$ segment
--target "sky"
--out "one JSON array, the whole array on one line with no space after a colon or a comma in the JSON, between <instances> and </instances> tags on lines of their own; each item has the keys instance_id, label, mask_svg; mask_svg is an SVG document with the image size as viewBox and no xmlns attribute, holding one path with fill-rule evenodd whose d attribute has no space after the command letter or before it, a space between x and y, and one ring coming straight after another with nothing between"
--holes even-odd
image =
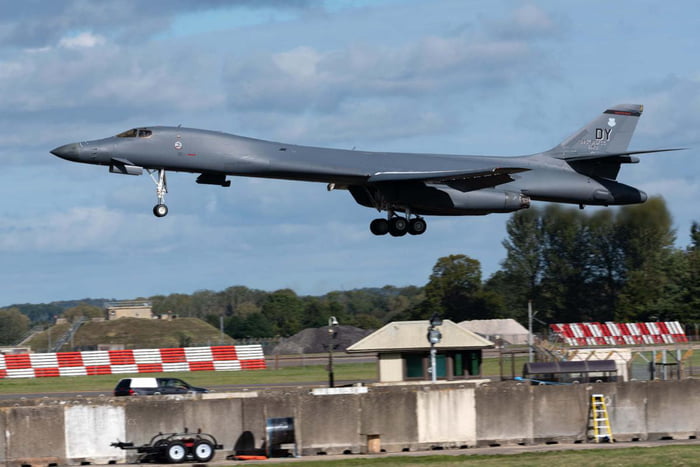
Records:
<instances>
[{"instance_id":1,"label":"sky","mask_svg":"<svg viewBox=\"0 0 700 467\"><path fill-rule=\"evenodd\" d=\"M325 184L232 177L231 188L195 184L196 174L169 174L168 217L154 218L155 186L149 178L110 174L106 168L72 163L52 156L48 151L65 143L108 137L135 126L181 125L297 144L384 151L498 155L532 154L551 148L611 106L627 102L646 106L629 149L687 147L687 151L643 155L641 164L624 166L618 180L665 199L673 217L679 247L687 246L691 222L699 221L700 75L700 3L695 1L609 0L532 1L398 0L357 1L309 0L126 0L93 2L86 0L0 1L0 307L18 303L38 303L94 297L123 299L243 286L270 291L289 287L302 296L365 287L425 285L439 256L465 254L480 261L484 280L498 270L504 258L506 213L477 217L429 217L424 236L374 237L367 227L377 212L357 205L346 190L327 191Z\"/></svg>"}]
</instances>

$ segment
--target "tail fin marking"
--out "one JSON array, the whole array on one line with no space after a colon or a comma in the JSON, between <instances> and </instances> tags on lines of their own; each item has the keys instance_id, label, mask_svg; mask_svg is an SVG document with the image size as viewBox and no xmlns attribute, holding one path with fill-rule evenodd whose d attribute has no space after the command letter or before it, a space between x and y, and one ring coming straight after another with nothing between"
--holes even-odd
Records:
<instances>
[{"instance_id":1,"label":"tail fin marking","mask_svg":"<svg viewBox=\"0 0 700 467\"><path fill-rule=\"evenodd\" d=\"M557 146L546 152L550 156L562 159L578 158L589 155L600 155L625 153L637 124L638 118L643 113L643 106L636 104L621 104L607 110L599 116Z\"/></svg>"}]
</instances>

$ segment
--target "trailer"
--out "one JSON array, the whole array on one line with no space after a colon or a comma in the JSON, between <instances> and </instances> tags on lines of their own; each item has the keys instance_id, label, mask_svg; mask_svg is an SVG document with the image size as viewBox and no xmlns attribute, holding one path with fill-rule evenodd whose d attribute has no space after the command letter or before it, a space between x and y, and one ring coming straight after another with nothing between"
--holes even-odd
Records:
<instances>
[{"instance_id":1,"label":"trailer","mask_svg":"<svg viewBox=\"0 0 700 467\"><path fill-rule=\"evenodd\" d=\"M215 451L223 448L211 434L203 433L199 430L195 433L189 433L186 427L183 433L159 433L153 436L149 442L140 446L134 446L134 442L126 442L118 441L110 444L111 446L126 450L134 450L141 455L137 462L158 462L177 463L190 461L207 462L213 458Z\"/></svg>"}]
</instances>

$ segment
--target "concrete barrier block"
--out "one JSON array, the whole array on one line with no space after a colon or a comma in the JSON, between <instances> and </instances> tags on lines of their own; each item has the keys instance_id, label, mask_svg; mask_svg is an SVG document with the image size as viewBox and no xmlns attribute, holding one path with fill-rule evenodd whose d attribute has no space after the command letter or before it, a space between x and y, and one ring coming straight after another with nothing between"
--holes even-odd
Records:
<instances>
[{"instance_id":1,"label":"concrete barrier block","mask_svg":"<svg viewBox=\"0 0 700 467\"><path fill-rule=\"evenodd\" d=\"M211 434L216 438L218 442L224 446L224 450L231 452L237 439L244 430L243 426L242 407L241 399L219 399L221 400L205 401L204 400L194 401L189 404L184 404L183 416L187 427L193 432L199 429L203 432Z\"/></svg>"},{"instance_id":2,"label":"concrete barrier block","mask_svg":"<svg viewBox=\"0 0 700 467\"><path fill-rule=\"evenodd\" d=\"M494 444L504 444L531 443L533 438L533 386L523 383L499 383L482 385L477 388L475 394L476 414L476 437L478 446L486 446Z\"/></svg>"},{"instance_id":3,"label":"concrete barrier block","mask_svg":"<svg viewBox=\"0 0 700 467\"><path fill-rule=\"evenodd\" d=\"M43 462L50 463L54 461L60 464L66 464L65 455L66 451L64 407L60 405L55 406L11 407L6 411L6 461L18 464ZM31 462L25 462L31 459Z\"/></svg>"},{"instance_id":4,"label":"concrete barrier block","mask_svg":"<svg viewBox=\"0 0 700 467\"><path fill-rule=\"evenodd\" d=\"M123 406L95 405L72 405L65 408L64 416L65 422L66 458L70 464L92 463L105 464L111 461L122 462L126 460L125 451L109 446L113 442L120 440L125 440L125 412Z\"/></svg>"},{"instance_id":5,"label":"concrete barrier block","mask_svg":"<svg viewBox=\"0 0 700 467\"><path fill-rule=\"evenodd\" d=\"M614 439L620 441L647 440L647 382L636 381L611 385L606 384L604 390L595 392L604 395Z\"/></svg>"},{"instance_id":6,"label":"concrete barrier block","mask_svg":"<svg viewBox=\"0 0 700 467\"><path fill-rule=\"evenodd\" d=\"M697 408L700 407L700 380L688 380L679 381L659 381L647 382L647 431L649 439L660 439L664 438L687 439L691 436L697 436L700 431L700 413ZM688 412L694 410L696 416L689 416Z\"/></svg>"},{"instance_id":7,"label":"concrete barrier block","mask_svg":"<svg viewBox=\"0 0 700 467\"><path fill-rule=\"evenodd\" d=\"M142 398L131 398L127 403L125 409L126 434L127 440L139 445L146 443L157 433L181 432L187 425L185 414L185 402L180 400L168 400L164 397L146 397Z\"/></svg>"},{"instance_id":8,"label":"concrete barrier block","mask_svg":"<svg viewBox=\"0 0 700 467\"><path fill-rule=\"evenodd\" d=\"M452 387L424 387L424 390L416 393L417 402L416 407L416 419L418 443L434 444L443 447L476 446L476 408L474 392L475 388L466 388L460 389Z\"/></svg>"},{"instance_id":9,"label":"concrete barrier block","mask_svg":"<svg viewBox=\"0 0 700 467\"><path fill-rule=\"evenodd\" d=\"M400 388L374 388L365 396L360 399L360 408L361 414L360 427L361 443L367 443L367 435L379 435L381 448L388 452L398 452L404 449L413 449L417 446L418 432L416 421L416 391L407 387ZM367 448L366 444L363 448Z\"/></svg>"},{"instance_id":10,"label":"concrete barrier block","mask_svg":"<svg viewBox=\"0 0 700 467\"><path fill-rule=\"evenodd\" d=\"M324 452L328 454L340 454L347 451L352 452L360 452L365 443L360 438L360 401L363 395L327 395L322 397L306 394L300 398L301 418L297 424L300 428L300 432L304 447L302 453L313 453Z\"/></svg>"},{"instance_id":11,"label":"concrete barrier block","mask_svg":"<svg viewBox=\"0 0 700 467\"><path fill-rule=\"evenodd\" d=\"M532 442L536 443L555 442L566 442L585 441L589 419L591 397L586 385L577 384L569 386L531 386L533 396L532 415Z\"/></svg>"}]
</instances>

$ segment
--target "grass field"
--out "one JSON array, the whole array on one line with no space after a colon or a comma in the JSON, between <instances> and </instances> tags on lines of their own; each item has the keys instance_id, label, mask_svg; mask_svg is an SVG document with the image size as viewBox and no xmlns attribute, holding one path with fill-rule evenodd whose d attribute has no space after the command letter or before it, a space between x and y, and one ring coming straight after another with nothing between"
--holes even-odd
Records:
<instances>
[{"instance_id":1,"label":"grass field","mask_svg":"<svg viewBox=\"0 0 700 467\"><path fill-rule=\"evenodd\" d=\"M426 467L434 466L441 467L477 465L481 467L504 467L512 466L522 467L561 466L664 466L696 466L700 464L700 445L695 446L681 445L683 446L645 447L606 449L567 450L547 452L532 452L504 455L464 455L394 456L382 458L358 458L339 460L328 460L295 462L291 465L303 467L308 466L375 466L388 467L392 466L411 467L415 466ZM289 463L266 462L266 466L289 466Z\"/></svg>"},{"instance_id":2,"label":"grass field","mask_svg":"<svg viewBox=\"0 0 700 467\"><path fill-rule=\"evenodd\" d=\"M141 374L121 374L98 376L83 376L48 378L34 378L0 379L0 394L18 394L64 392L97 391L111 392L119 379L127 377L146 376L165 376L181 378L193 385L207 387L234 385L265 385L322 382L327 381L328 375L325 365L308 365L296 367L284 367L277 369L219 372L184 372ZM334 365L335 381L340 382L377 381L377 363L336 363ZM523 364L527 361L527 356L519 356L514 359L514 365L508 357L503 361L503 374L509 378L513 365L517 376L521 374ZM499 358L485 358L482 365L482 374L486 377L497 377L500 373ZM692 355L687 364L700 366L700 351Z\"/></svg>"},{"instance_id":3,"label":"grass field","mask_svg":"<svg viewBox=\"0 0 700 467\"><path fill-rule=\"evenodd\" d=\"M300 367L288 367L277 369L218 372L173 372L167 373L133 374L39 378L0 379L0 393L5 394L49 393L62 392L101 391L111 393L119 379L127 377L148 376L163 376L180 378L195 386L207 387L233 385L253 385L303 383L322 381L327 381L328 375L324 365L315 365ZM377 367L375 363L334 364L335 381L360 381L377 380Z\"/></svg>"}]
</instances>

